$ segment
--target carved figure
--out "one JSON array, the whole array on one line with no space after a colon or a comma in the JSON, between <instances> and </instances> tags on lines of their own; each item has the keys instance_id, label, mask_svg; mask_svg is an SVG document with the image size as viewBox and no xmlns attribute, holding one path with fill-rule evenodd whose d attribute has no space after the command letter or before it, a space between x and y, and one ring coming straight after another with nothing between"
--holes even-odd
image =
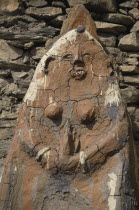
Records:
<instances>
[{"instance_id":1,"label":"carved figure","mask_svg":"<svg viewBox=\"0 0 139 210\"><path fill-rule=\"evenodd\" d=\"M116 76L110 60L100 43L86 30L85 26L80 25L61 36L47 53L43 57L38 65L31 83L19 112L19 120L14 139L6 161L1 187L1 210L12 210L26 209L31 210L40 209L44 210L61 209L73 209L85 210L90 209L101 210L106 209L115 210L136 209L134 187L138 188L137 177L137 173L134 166L136 162L133 142L131 137L130 126L125 105L121 97ZM130 182L134 179L135 184ZM130 204L127 208L126 202Z\"/></svg>"}]
</instances>

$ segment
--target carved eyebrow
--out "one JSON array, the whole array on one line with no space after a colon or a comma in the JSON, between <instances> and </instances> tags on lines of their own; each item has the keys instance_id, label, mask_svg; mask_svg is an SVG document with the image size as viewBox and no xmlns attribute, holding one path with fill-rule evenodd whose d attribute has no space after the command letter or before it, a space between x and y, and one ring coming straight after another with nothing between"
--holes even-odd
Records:
<instances>
[{"instance_id":1,"label":"carved eyebrow","mask_svg":"<svg viewBox=\"0 0 139 210\"><path fill-rule=\"evenodd\" d=\"M69 54L64 55L63 58L64 59L68 59L73 57L73 55L69 53Z\"/></svg>"},{"instance_id":2,"label":"carved eyebrow","mask_svg":"<svg viewBox=\"0 0 139 210\"><path fill-rule=\"evenodd\" d=\"M55 57L51 56L49 57L48 57L45 63L45 68L47 69L50 62L55 60Z\"/></svg>"},{"instance_id":3,"label":"carved eyebrow","mask_svg":"<svg viewBox=\"0 0 139 210\"><path fill-rule=\"evenodd\" d=\"M47 75L48 73L48 66L50 62L55 60L55 57L51 56L47 58L45 62L45 67L44 71Z\"/></svg>"},{"instance_id":4,"label":"carved eyebrow","mask_svg":"<svg viewBox=\"0 0 139 210\"><path fill-rule=\"evenodd\" d=\"M87 53L83 53L83 56L87 55L91 55L92 54L85 52Z\"/></svg>"},{"instance_id":5,"label":"carved eyebrow","mask_svg":"<svg viewBox=\"0 0 139 210\"><path fill-rule=\"evenodd\" d=\"M72 53L69 53L65 55L62 57L68 56L72 56Z\"/></svg>"}]
</instances>

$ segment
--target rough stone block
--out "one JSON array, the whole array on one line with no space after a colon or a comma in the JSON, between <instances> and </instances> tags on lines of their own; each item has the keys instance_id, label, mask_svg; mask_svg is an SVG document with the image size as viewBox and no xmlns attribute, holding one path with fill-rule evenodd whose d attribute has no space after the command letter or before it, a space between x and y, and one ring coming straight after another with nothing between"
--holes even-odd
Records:
<instances>
[{"instance_id":1,"label":"rough stone block","mask_svg":"<svg viewBox=\"0 0 139 210\"><path fill-rule=\"evenodd\" d=\"M0 40L0 47L1 45L0 50L0 59L5 61L10 62L15 60L22 56L23 52L23 50L13 47L10 46L10 44L9 46L5 40Z\"/></svg>"},{"instance_id":2,"label":"rough stone block","mask_svg":"<svg viewBox=\"0 0 139 210\"><path fill-rule=\"evenodd\" d=\"M130 103L130 104L134 103L138 103L139 101L139 90L133 86L128 86L127 88L123 89L121 89L122 95L124 98L126 102L126 103Z\"/></svg>"},{"instance_id":3,"label":"rough stone block","mask_svg":"<svg viewBox=\"0 0 139 210\"><path fill-rule=\"evenodd\" d=\"M77 1L73 0L68 0L70 6L74 6L78 4L90 4L88 5L92 8L90 9L96 10L100 12L100 11L107 12L116 12L117 8L117 5L115 0L75 0Z\"/></svg>"},{"instance_id":4,"label":"rough stone block","mask_svg":"<svg viewBox=\"0 0 139 210\"><path fill-rule=\"evenodd\" d=\"M26 1L26 3L28 6L37 7L43 7L48 5L48 2L44 0L28 0L30 1Z\"/></svg>"},{"instance_id":5,"label":"rough stone block","mask_svg":"<svg viewBox=\"0 0 139 210\"><path fill-rule=\"evenodd\" d=\"M135 8L133 9L128 12L130 16L131 15L134 19L139 20L139 9L137 8Z\"/></svg>"},{"instance_id":6,"label":"rough stone block","mask_svg":"<svg viewBox=\"0 0 139 210\"><path fill-rule=\"evenodd\" d=\"M134 22L133 18L127 15L120 14L116 13L108 13L110 14L105 14L103 17L103 21L114 23L124 25L133 25L134 23Z\"/></svg>"},{"instance_id":7,"label":"rough stone block","mask_svg":"<svg viewBox=\"0 0 139 210\"><path fill-rule=\"evenodd\" d=\"M120 70L124 73L132 73L139 74L139 67L138 66L126 65L122 65L121 67L120 65Z\"/></svg>"},{"instance_id":8,"label":"rough stone block","mask_svg":"<svg viewBox=\"0 0 139 210\"><path fill-rule=\"evenodd\" d=\"M117 35L126 31L126 27L122 25L110 23L97 21L94 23L96 23L97 31L100 32L105 33L109 33L116 34Z\"/></svg>"},{"instance_id":9,"label":"rough stone block","mask_svg":"<svg viewBox=\"0 0 139 210\"><path fill-rule=\"evenodd\" d=\"M137 67L135 66L139 64L139 63L138 59L134 57L128 57L124 59L124 63L130 65L129 68L131 65Z\"/></svg>"},{"instance_id":10,"label":"rough stone block","mask_svg":"<svg viewBox=\"0 0 139 210\"><path fill-rule=\"evenodd\" d=\"M46 53L46 49L43 47L36 47L38 48L33 48L31 51L31 57L35 60L39 61L44 54Z\"/></svg>"},{"instance_id":11,"label":"rough stone block","mask_svg":"<svg viewBox=\"0 0 139 210\"><path fill-rule=\"evenodd\" d=\"M138 34L133 32L133 33L128 34L124 36L122 36L124 37L120 39L119 44L119 48L124 51L138 51L139 49L139 36Z\"/></svg>"},{"instance_id":12,"label":"rough stone block","mask_svg":"<svg viewBox=\"0 0 139 210\"><path fill-rule=\"evenodd\" d=\"M31 15L35 17L50 19L62 14L63 13L61 8L55 7L47 7L41 8L29 7L31 8L27 8L26 13L26 14Z\"/></svg>"},{"instance_id":13,"label":"rough stone block","mask_svg":"<svg viewBox=\"0 0 139 210\"><path fill-rule=\"evenodd\" d=\"M5 12L11 13L15 12L19 9L20 5L18 0L0 0L0 13Z\"/></svg>"},{"instance_id":14,"label":"rough stone block","mask_svg":"<svg viewBox=\"0 0 139 210\"><path fill-rule=\"evenodd\" d=\"M139 32L139 21L137 21L134 25L132 29L131 28L131 32Z\"/></svg>"},{"instance_id":15,"label":"rough stone block","mask_svg":"<svg viewBox=\"0 0 139 210\"><path fill-rule=\"evenodd\" d=\"M137 8L138 7L138 3L135 1L126 1L124 2L119 4L120 7L122 8L126 8L130 9L133 8Z\"/></svg>"},{"instance_id":16,"label":"rough stone block","mask_svg":"<svg viewBox=\"0 0 139 210\"><path fill-rule=\"evenodd\" d=\"M128 76L124 76L124 81L125 83L137 86L139 86L139 76L134 76L130 77Z\"/></svg>"},{"instance_id":17,"label":"rough stone block","mask_svg":"<svg viewBox=\"0 0 139 210\"><path fill-rule=\"evenodd\" d=\"M115 36L108 34L99 34L99 37L100 41L105 45L103 46L110 47L116 47L116 36Z\"/></svg>"}]
</instances>

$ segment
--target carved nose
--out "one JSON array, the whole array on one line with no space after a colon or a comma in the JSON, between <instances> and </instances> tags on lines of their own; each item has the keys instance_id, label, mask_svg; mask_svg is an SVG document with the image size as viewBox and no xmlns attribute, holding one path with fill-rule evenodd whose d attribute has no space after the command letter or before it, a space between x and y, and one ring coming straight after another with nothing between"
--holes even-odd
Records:
<instances>
[{"instance_id":1,"label":"carved nose","mask_svg":"<svg viewBox=\"0 0 139 210\"><path fill-rule=\"evenodd\" d=\"M80 45L77 45L75 49L73 55L74 53L74 58L73 62L74 66L84 67L84 62L82 57L81 48L80 50Z\"/></svg>"},{"instance_id":2,"label":"carved nose","mask_svg":"<svg viewBox=\"0 0 139 210\"><path fill-rule=\"evenodd\" d=\"M83 61L81 60L75 60L74 62L74 66L79 67L84 67L85 65Z\"/></svg>"}]
</instances>

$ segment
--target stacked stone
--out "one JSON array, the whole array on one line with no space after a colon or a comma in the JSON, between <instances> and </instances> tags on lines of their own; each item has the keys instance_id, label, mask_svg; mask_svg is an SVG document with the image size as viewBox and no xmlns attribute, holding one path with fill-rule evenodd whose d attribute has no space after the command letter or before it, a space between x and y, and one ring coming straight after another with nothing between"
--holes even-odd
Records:
<instances>
[{"instance_id":1,"label":"stacked stone","mask_svg":"<svg viewBox=\"0 0 139 210\"><path fill-rule=\"evenodd\" d=\"M16 125L16 121L18 108L27 90L33 75L36 66L42 56L59 34L61 26L67 15L71 7L80 3L85 5L95 20L99 36L101 41L112 58L119 75L119 80L122 92L128 106L128 109L132 119L133 128L135 140L139 140L139 69L139 56L138 52L139 48L139 0L116 0L59 0L55 1L49 0L0 0L0 11L1 15L0 20L0 89L0 121L0 156L1 160L6 156L10 141L14 133L14 129Z\"/></svg>"},{"instance_id":2,"label":"stacked stone","mask_svg":"<svg viewBox=\"0 0 139 210\"><path fill-rule=\"evenodd\" d=\"M59 34L62 23L66 16L66 10L67 4L63 2L58 1L50 2L52 1L38 0L23 1L13 0L0 0L0 15L1 13L0 22L0 82L0 126L0 153L1 167L3 164L3 159L7 155L7 151L9 147L11 138L13 136L16 124L17 115L19 106L27 90L30 83L36 67L40 58L44 55L46 51L45 44L50 43L53 38Z\"/></svg>"}]
</instances>

